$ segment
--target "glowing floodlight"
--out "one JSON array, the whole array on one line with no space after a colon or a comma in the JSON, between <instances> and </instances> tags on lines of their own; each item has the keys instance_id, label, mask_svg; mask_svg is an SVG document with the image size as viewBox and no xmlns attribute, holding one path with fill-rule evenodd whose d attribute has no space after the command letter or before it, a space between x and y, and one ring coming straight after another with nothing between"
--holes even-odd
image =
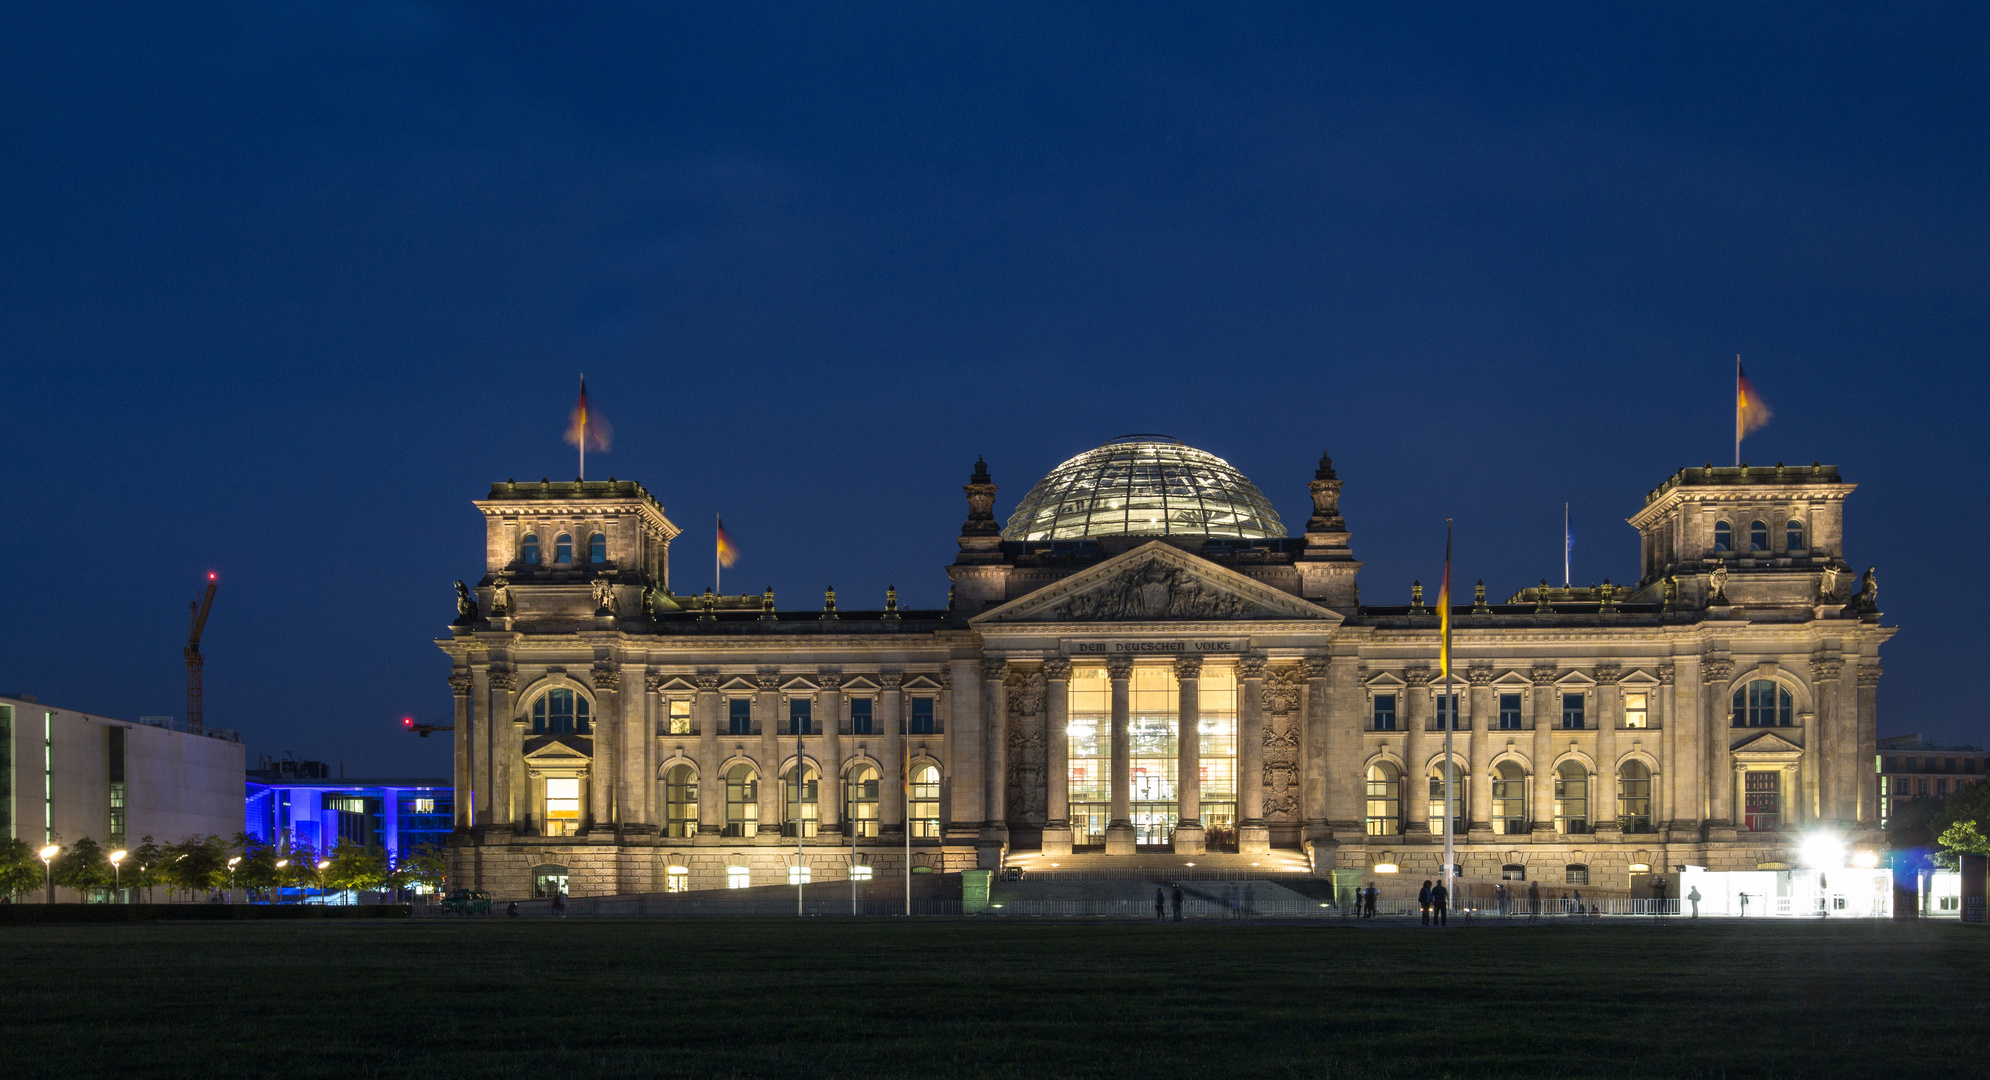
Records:
<instances>
[{"instance_id":1,"label":"glowing floodlight","mask_svg":"<svg viewBox=\"0 0 1990 1080\"><path fill-rule=\"evenodd\" d=\"M1802 860L1805 865L1814 868L1831 869L1846 866L1846 846L1843 838L1829 832L1812 832L1803 839L1800 850Z\"/></svg>"},{"instance_id":2,"label":"glowing floodlight","mask_svg":"<svg viewBox=\"0 0 1990 1080\"><path fill-rule=\"evenodd\" d=\"M1872 869L1877 867L1879 859L1877 852L1866 850L1855 853L1852 861L1854 866L1863 869Z\"/></svg>"}]
</instances>

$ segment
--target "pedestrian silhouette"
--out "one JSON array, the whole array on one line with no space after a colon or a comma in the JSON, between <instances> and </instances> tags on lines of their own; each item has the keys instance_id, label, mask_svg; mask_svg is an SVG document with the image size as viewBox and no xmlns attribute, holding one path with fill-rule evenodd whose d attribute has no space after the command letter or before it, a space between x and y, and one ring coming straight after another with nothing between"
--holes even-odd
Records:
<instances>
[{"instance_id":1,"label":"pedestrian silhouette","mask_svg":"<svg viewBox=\"0 0 1990 1080\"><path fill-rule=\"evenodd\" d=\"M1172 904L1174 921L1182 921L1184 900L1184 894L1180 885L1176 884L1173 888L1171 900Z\"/></svg>"},{"instance_id":2,"label":"pedestrian silhouette","mask_svg":"<svg viewBox=\"0 0 1990 1080\"><path fill-rule=\"evenodd\" d=\"M1157 920L1161 920L1165 919L1165 899L1163 890L1157 887L1154 899L1154 904L1155 916Z\"/></svg>"},{"instance_id":3,"label":"pedestrian silhouette","mask_svg":"<svg viewBox=\"0 0 1990 1080\"><path fill-rule=\"evenodd\" d=\"M1426 879L1422 884L1418 897L1420 908L1422 925L1427 926L1431 924L1432 882Z\"/></svg>"}]
</instances>

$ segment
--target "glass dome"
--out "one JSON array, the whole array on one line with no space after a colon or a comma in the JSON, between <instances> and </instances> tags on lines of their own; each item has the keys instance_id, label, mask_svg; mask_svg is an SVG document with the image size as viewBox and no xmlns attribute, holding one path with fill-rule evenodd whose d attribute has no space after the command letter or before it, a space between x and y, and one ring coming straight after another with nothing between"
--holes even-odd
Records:
<instances>
[{"instance_id":1,"label":"glass dome","mask_svg":"<svg viewBox=\"0 0 1990 1080\"><path fill-rule=\"evenodd\" d=\"M1258 487L1223 459L1164 435L1129 435L1066 460L1028 491L1010 518L1001 536L1010 541L1055 541L1131 535L1177 535L1253 539L1286 537L1281 519Z\"/></svg>"}]
</instances>

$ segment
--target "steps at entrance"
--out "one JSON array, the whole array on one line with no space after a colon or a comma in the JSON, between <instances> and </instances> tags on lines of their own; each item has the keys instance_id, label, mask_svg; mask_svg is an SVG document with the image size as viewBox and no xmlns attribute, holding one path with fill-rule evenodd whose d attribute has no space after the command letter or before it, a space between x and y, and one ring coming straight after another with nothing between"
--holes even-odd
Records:
<instances>
[{"instance_id":1,"label":"steps at entrance","mask_svg":"<svg viewBox=\"0 0 1990 1080\"><path fill-rule=\"evenodd\" d=\"M1312 868L1302 853L1288 849L1256 854L1214 853L1198 855L1180 855L1168 852L1142 852L1126 856L1089 852L1052 856L1034 852L1011 852L1003 865L1023 869L1026 879L1046 874L1067 875L1076 872L1091 874L1145 876L1155 874L1174 875L1185 880L1216 875L1222 877L1255 877L1270 874L1312 874Z\"/></svg>"}]
</instances>

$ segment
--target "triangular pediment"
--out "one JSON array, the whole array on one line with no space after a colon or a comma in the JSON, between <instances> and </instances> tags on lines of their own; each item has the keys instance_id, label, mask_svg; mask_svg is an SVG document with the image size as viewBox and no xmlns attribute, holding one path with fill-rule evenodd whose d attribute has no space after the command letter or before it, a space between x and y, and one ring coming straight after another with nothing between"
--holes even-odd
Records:
<instances>
[{"instance_id":1,"label":"triangular pediment","mask_svg":"<svg viewBox=\"0 0 1990 1080\"><path fill-rule=\"evenodd\" d=\"M1772 732L1766 731L1732 748L1732 752L1738 757L1778 757L1801 754L1801 747Z\"/></svg>"},{"instance_id":2,"label":"triangular pediment","mask_svg":"<svg viewBox=\"0 0 1990 1080\"><path fill-rule=\"evenodd\" d=\"M1173 623L1256 621L1339 623L1338 614L1160 541L1153 541L972 618L969 625Z\"/></svg>"},{"instance_id":3,"label":"triangular pediment","mask_svg":"<svg viewBox=\"0 0 1990 1080\"><path fill-rule=\"evenodd\" d=\"M527 763L536 766L585 765L592 755L573 745L568 740L578 741L579 736L551 735L532 738L527 741L522 756Z\"/></svg>"}]
</instances>

